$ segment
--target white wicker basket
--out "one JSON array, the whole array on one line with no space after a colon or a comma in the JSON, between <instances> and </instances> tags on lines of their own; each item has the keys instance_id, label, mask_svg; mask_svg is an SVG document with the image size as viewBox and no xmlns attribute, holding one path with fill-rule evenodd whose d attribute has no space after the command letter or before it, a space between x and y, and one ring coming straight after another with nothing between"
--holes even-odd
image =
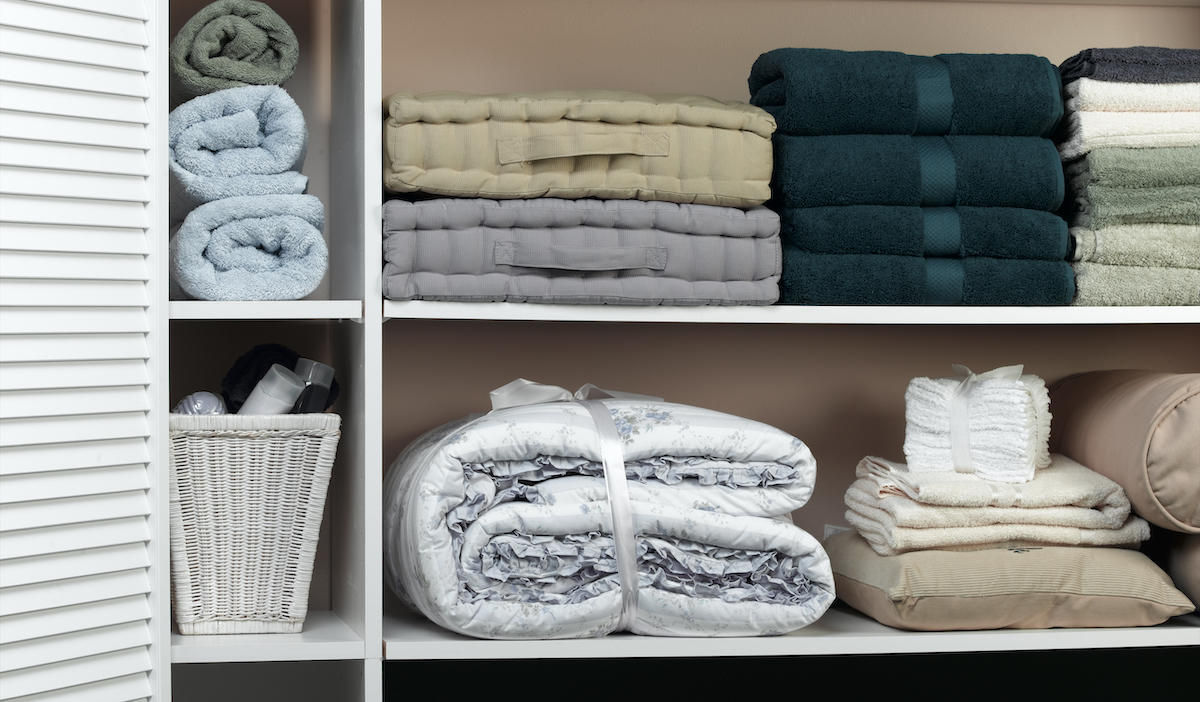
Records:
<instances>
[{"instance_id":1,"label":"white wicker basket","mask_svg":"<svg viewBox=\"0 0 1200 702\"><path fill-rule=\"evenodd\" d=\"M172 599L175 621L181 634L299 633L307 612L310 581L325 499L340 432L340 416L316 413L250 416L228 415L204 416L170 414L170 508Z\"/></svg>"}]
</instances>

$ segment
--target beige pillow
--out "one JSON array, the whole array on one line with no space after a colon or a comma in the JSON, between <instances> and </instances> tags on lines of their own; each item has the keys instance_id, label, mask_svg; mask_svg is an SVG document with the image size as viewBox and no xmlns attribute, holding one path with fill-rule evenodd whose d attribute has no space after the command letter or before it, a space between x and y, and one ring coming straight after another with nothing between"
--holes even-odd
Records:
<instances>
[{"instance_id":1,"label":"beige pillow","mask_svg":"<svg viewBox=\"0 0 1200 702\"><path fill-rule=\"evenodd\" d=\"M1170 548L1166 566L1169 573L1179 589L1195 603L1200 602L1200 534L1176 535Z\"/></svg>"},{"instance_id":2,"label":"beige pillow","mask_svg":"<svg viewBox=\"0 0 1200 702\"><path fill-rule=\"evenodd\" d=\"M903 629L934 631L1069 627L1120 627L1153 625L1194 610L1192 603L1175 588L1170 578L1142 553L1128 549L1084 547L1031 547L977 551L916 551L894 556L879 556L855 530L831 536L824 544L834 570L836 594L849 605L884 624Z\"/></svg>"}]
</instances>

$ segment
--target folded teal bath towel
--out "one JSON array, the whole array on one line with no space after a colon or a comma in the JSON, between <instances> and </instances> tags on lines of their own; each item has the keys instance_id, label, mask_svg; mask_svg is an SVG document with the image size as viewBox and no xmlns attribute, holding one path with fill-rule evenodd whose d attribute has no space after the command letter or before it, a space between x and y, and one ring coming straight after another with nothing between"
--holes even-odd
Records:
<instances>
[{"instance_id":1,"label":"folded teal bath towel","mask_svg":"<svg viewBox=\"0 0 1200 702\"><path fill-rule=\"evenodd\" d=\"M908 206L855 205L809 208L785 209L780 212L782 240L808 252L834 254L878 254L937 257L978 257L1064 260L1068 252L1069 237L1066 222L1054 213L1016 208L945 207L927 208Z\"/></svg>"},{"instance_id":2,"label":"folded teal bath towel","mask_svg":"<svg viewBox=\"0 0 1200 702\"><path fill-rule=\"evenodd\" d=\"M780 304L823 305L1002 305L1035 306L1069 304L1074 296L1074 276L1070 264L1064 261L1011 260L988 258L930 258L907 256L840 254L814 254L802 251L793 246L784 246L783 275L780 282Z\"/></svg>"},{"instance_id":3,"label":"folded teal bath towel","mask_svg":"<svg viewBox=\"0 0 1200 702\"><path fill-rule=\"evenodd\" d=\"M174 38L169 49L171 103L173 107L194 96L243 85L280 85L291 77L297 66L299 57L299 43L292 29L270 6L254 0L217 0L202 9L187 21Z\"/></svg>"},{"instance_id":4,"label":"folded teal bath towel","mask_svg":"<svg viewBox=\"0 0 1200 702\"><path fill-rule=\"evenodd\" d=\"M170 262L173 281L189 296L203 300L293 300L302 298L315 290L327 270L328 254L322 234L324 214L321 202L311 195L266 195L225 198L204 204L191 212L170 241Z\"/></svg>"},{"instance_id":5,"label":"folded teal bath towel","mask_svg":"<svg viewBox=\"0 0 1200 702\"><path fill-rule=\"evenodd\" d=\"M308 179L299 173L307 150L307 131L303 113L286 91L276 86L245 86L219 91L190 100L171 112L168 123L168 157L170 177L170 208L172 224L178 223L194 208L205 202L236 196L303 193Z\"/></svg>"},{"instance_id":6,"label":"folded teal bath towel","mask_svg":"<svg viewBox=\"0 0 1200 702\"><path fill-rule=\"evenodd\" d=\"M785 208L867 204L880 205L1013 207L1054 212L1063 200L1064 182L1061 160L1052 140L1035 137L854 135L800 137L775 134L773 141L776 160L772 183L776 206Z\"/></svg>"},{"instance_id":7,"label":"folded teal bath towel","mask_svg":"<svg viewBox=\"0 0 1200 702\"><path fill-rule=\"evenodd\" d=\"M942 54L931 58L886 51L851 52L827 49L781 48L762 54L754 63L749 78L750 102L775 116L780 133L796 135L875 134L932 135L957 134L1022 136L1050 136L1063 113L1060 76L1057 68L1046 58L1019 54Z\"/></svg>"}]
</instances>

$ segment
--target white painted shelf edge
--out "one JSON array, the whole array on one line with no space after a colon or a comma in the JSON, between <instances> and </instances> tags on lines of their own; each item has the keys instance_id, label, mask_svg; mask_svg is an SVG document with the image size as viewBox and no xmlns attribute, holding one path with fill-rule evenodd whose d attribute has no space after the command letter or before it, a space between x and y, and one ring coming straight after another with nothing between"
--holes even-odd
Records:
<instances>
[{"instance_id":1,"label":"white painted shelf edge","mask_svg":"<svg viewBox=\"0 0 1200 702\"><path fill-rule=\"evenodd\" d=\"M304 660L350 660L364 658L364 642L334 611L310 611L306 617L302 632L295 634L249 634L184 636L173 632L171 636L171 663L254 662Z\"/></svg>"},{"instance_id":2,"label":"white painted shelf edge","mask_svg":"<svg viewBox=\"0 0 1200 702\"><path fill-rule=\"evenodd\" d=\"M202 320L267 320L310 319L363 319L363 303L358 300L308 300L286 301L187 301L169 301L169 318L173 320L181 319Z\"/></svg>"},{"instance_id":3,"label":"white painted shelf edge","mask_svg":"<svg viewBox=\"0 0 1200 702\"><path fill-rule=\"evenodd\" d=\"M1200 323L1200 307L992 307L882 306L667 306L581 305L491 302L384 301L384 318L466 320L720 323L745 324L880 324L903 325L922 324L979 325Z\"/></svg>"},{"instance_id":4,"label":"white painted shelf edge","mask_svg":"<svg viewBox=\"0 0 1200 702\"><path fill-rule=\"evenodd\" d=\"M986 631L922 632L903 631L884 626L864 615L848 609L832 609L812 625L787 635L776 637L721 638L667 638L619 634L593 639L522 641L496 641L475 639L452 633L411 613L386 615L384 622L385 660L688 657L777 656L954 652L988 652L1028 650L1200 646L1200 623L1173 620L1155 627L1028 630L1009 629Z\"/></svg>"}]
</instances>

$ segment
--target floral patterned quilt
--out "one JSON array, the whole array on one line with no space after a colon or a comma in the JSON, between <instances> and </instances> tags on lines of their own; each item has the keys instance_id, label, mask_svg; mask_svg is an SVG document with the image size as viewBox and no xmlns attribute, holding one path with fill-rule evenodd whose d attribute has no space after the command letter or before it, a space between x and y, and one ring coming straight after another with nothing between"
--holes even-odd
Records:
<instances>
[{"instance_id":1,"label":"floral patterned quilt","mask_svg":"<svg viewBox=\"0 0 1200 702\"><path fill-rule=\"evenodd\" d=\"M599 435L586 409L577 402L554 402L507 408L433 429L407 447L391 466L384 487L385 562L387 583L403 601L443 627L472 637L502 639L601 637L617 629L622 605ZM834 601L834 587L828 558L817 540L791 523L790 513L808 501L815 481L815 460L802 441L772 426L715 411L665 402L605 399L620 438L636 536L638 583L637 611L630 630L637 634L680 636L736 636L782 634L815 622Z\"/></svg>"}]
</instances>

